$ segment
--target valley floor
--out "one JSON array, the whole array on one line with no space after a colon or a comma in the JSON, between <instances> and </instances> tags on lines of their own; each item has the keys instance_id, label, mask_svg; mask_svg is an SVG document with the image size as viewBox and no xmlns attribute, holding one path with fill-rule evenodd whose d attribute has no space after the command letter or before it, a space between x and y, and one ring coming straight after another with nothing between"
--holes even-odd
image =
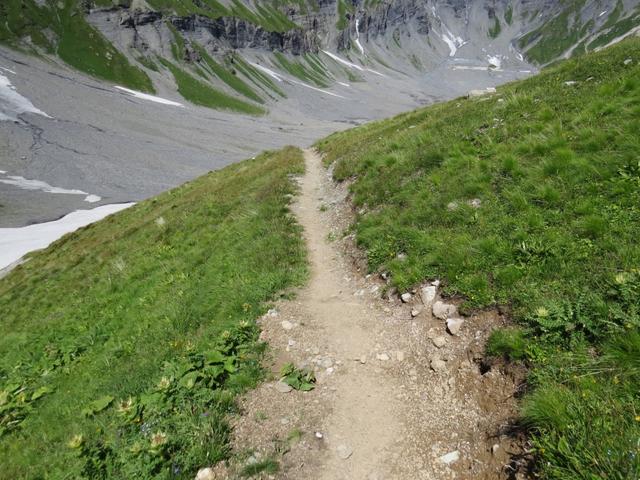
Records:
<instances>
[{"instance_id":1,"label":"valley floor","mask_svg":"<svg viewBox=\"0 0 640 480\"><path fill-rule=\"evenodd\" d=\"M294 212L303 229L310 257L311 279L294 300L284 301L262 318L263 337L271 344L275 371L288 362L315 370L318 384L310 393L292 390L281 382L266 383L247 395L234 429L237 450L252 448L248 463L262 464L269 458L282 464L276 478L361 479L506 478L511 455L522 451L515 439L506 434L510 420L515 414L514 392L518 381L493 368L483 374L475 360L482 357L483 345L491 329L503 322L495 313L481 313L468 319L456 336L447 333L445 321L432 316L432 298L425 306L417 293L406 304L389 295L389 301L381 298L382 283L355 268L350 239L339 240L351 217L344 188L334 184L315 151L305 151L306 171ZM223 476L234 475L225 469Z\"/></svg>"}]
</instances>

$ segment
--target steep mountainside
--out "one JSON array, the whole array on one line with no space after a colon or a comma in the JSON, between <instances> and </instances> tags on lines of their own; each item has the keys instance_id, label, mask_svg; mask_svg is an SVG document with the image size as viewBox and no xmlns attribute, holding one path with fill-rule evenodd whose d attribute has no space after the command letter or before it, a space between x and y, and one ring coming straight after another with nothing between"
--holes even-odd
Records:
<instances>
[{"instance_id":1,"label":"steep mountainside","mask_svg":"<svg viewBox=\"0 0 640 480\"><path fill-rule=\"evenodd\" d=\"M330 132L406 110L531 75L542 65L607 45L639 29L639 0L596 1L520 0L516 2L455 0L332 1L300 0L6 0L0 3L0 44L0 84L0 173L0 184L0 226L18 226L48 220L87 205L80 195L53 195L48 191L87 192L95 204L142 200L207 171L256 154L262 149L293 143L301 145Z\"/></svg>"}]
</instances>

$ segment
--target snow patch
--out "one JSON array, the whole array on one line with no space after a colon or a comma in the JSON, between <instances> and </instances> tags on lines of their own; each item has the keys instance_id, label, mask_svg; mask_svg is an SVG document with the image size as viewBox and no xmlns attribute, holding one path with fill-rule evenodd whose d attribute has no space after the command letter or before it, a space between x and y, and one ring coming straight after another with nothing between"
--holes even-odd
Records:
<instances>
[{"instance_id":1,"label":"snow patch","mask_svg":"<svg viewBox=\"0 0 640 480\"><path fill-rule=\"evenodd\" d=\"M361 71L365 71L373 73L380 76L385 76L385 75L372 69L362 67L358 65L348 61L326 50L322 50L322 52L329 56L329 57L342 64L351 68Z\"/></svg>"},{"instance_id":2,"label":"snow patch","mask_svg":"<svg viewBox=\"0 0 640 480\"><path fill-rule=\"evenodd\" d=\"M260 70L279 82L283 82L283 77L282 77L277 73L273 71L268 68L258 64L257 63L249 62L249 64Z\"/></svg>"},{"instance_id":3,"label":"snow patch","mask_svg":"<svg viewBox=\"0 0 640 480\"><path fill-rule=\"evenodd\" d=\"M7 267L18 260L31 251L43 249L67 233L72 232L82 227L95 222L109 215L134 205L133 203L115 204L105 205L89 210L77 210L55 221L37 224L16 228L0 228L0 269Z\"/></svg>"},{"instance_id":4,"label":"snow patch","mask_svg":"<svg viewBox=\"0 0 640 480\"><path fill-rule=\"evenodd\" d=\"M27 179L21 176L11 175L4 178L0 178L0 183L14 186L21 189L26 190L41 191L46 193L57 194L85 195L84 202L93 203L100 201L101 197L83 191L78 189L69 189L53 186L43 181L32 179ZM0 175L5 175L7 171L0 171Z\"/></svg>"},{"instance_id":5,"label":"snow patch","mask_svg":"<svg viewBox=\"0 0 640 480\"><path fill-rule=\"evenodd\" d=\"M502 64L502 60L505 58L501 55L487 55L487 59L490 65L493 65L496 69L500 69Z\"/></svg>"},{"instance_id":6,"label":"snow patch","mask_svg":"<svg viewBox=\"0 0 640 480\"><path fill-rule=\"evenodd\" d=\"M132 96L136 98L153 102L161 104L175 106L180 107L184 107L184 105L180 103L159 97L141 92L133 90L123 87L119 86L115 86L115 88Z\"/></svg>"},{"instance_id":7,"label":"snow patch","mask_svg":"<svg viewBox=\"0 0 640 480\"><path fill-rule=\"evenodd\" d=\"M20 122L18 115L25 113L31 113L43 116L52 119L49 115L35 107L29 99L19 94L6 76L0 74L0 121L9 121Z\"/></svg>"},{"instance_id":8,"label":"snow patch","mask_svg":"<svg viewBox=\"0 0 640 480\"><path fill-rule=\"evenodd\" d=\"M442 40L447 44L450 50L449 56L452 57L456 55L457 49L461 47L465 44L464 40L460 37L453 34L443 22L442 27L443 30L441 36Z\"/></svg>"},{"instance_id":9,"label":"snow patch","mask_svg":"<svg viewBox=\"0 0 640 480\"><path fill-rule=\"evenodd\" d=\"M356 19L355 22L356 35L355 44L362 54L364 54L364 50L359 40L360 35L359 34L359 19Z\"/></svg>"},{"instance_id":10,"label":"snow patch","mask_svg":"<svg viewBox=\"0 0 640 480\"><path fill-rule=\"evenodd\" d=\"M314 87L303 82L298 81L290 78L285 77L261 65L252 62L248 62L253 66L257 68L273 78L280 82L286 81L286 82L304 87L325 94L339 98L346 98L342 96L329 91Z\"/></svg>"}]
</instances>

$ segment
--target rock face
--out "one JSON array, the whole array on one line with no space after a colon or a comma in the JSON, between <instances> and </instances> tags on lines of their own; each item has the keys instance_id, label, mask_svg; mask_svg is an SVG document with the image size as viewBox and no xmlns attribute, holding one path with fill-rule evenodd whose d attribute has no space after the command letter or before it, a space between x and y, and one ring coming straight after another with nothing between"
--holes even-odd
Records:
<instances>
[{"instance_id":1,"label":"rock face","mask_svg":"<svg viewBox=\"0 0 640 480\"><path fill-rule=\"evenodd\" d=\"M544 31L538 35L524 36L529 32L534 32L553 18L565 13L566 6L559 0L519 0L512 2L489 0L393 0L382 2L348 1L350 8L341 14L337 0L291 2L281 5L277 14L257 10L256 4L268 3L239 0L246 8L243 14L237 7L205 16L206 10L190 12L180 8L181 15L176 15L174 9L154 10L144 2L118 2L112 7L88 10L89 21L97 26L116 23L121 30L130 30L119 35L129 38L132 46L145 48L157 41L157 33L165 22L170 22L184 37L204 40L210 51L224 51L230 49L249 49L288 52L297 55L323 50L359 50L361 44L375 41L406 50L407 46L434 49L444 55L454 56L458 48L474 44L479 46L500 43L510 51L515 47L529 47L544 39ZM601 16L586 5L576 16L577 20L595 35L607 20L609 12ZM486 66L499 70L505 56L491 55ZM494 38L488 32L497 25L501 26ZM163 45L165 51L171 45ZM518 42L523 37L526 42Z\"/></svg>"}]
</instances>

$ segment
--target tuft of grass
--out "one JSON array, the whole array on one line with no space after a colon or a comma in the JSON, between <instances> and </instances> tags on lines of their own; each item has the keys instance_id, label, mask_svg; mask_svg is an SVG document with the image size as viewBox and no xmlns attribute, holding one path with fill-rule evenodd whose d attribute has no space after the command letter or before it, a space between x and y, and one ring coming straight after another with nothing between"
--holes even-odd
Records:
<instances>
[{"instance_id":1,"label":"tuft of grass","mask_svg":"<svg viewBox=\"0 0 640 480\"><path fill-rule=\"evenodd\" d=\"M306 279L306 256L300 229L287 208L297 188L289 177L304 171L302 152L292 146L209 174L68 235L39 252L0 281L0 478L163 478L192 479L199 468L230 456L227 413L235 411L234 395L255 385L263 375L260 365L261 346L255 321L282 292Z\"/></svg>"},{"instance_id":2,"label":"tuft of grass","mask_svg":"<svg viewBox=\"0 0 640 480\"><path fill-rule=\"evenodd\" d=\"M492 332L486 346L486 351L489 356L501 356L509 360L521 360L525 358L526 354L526 345L525 334L522 329L512 328L496 330Z\"/></svg>"},{"instance_id":3,"label":"tuft of grass","mask_svg":"<svg viewBox=\"0 0 640 480\"><path fill-rule=\"evenodd\" d=\"M624 63L625 59L640 57L640 39L629 39L598 53L591 53L549 68L537 76L501 87L496 96L479 99L458 99L329 136L316 144L339 181L349 179L355 205L363 208L354 225L358 245L365 250L371 271L390 271L391 285L406 292L428 278L443 278L444 293L463 296L466 308L484 308L507 303L521 328L493 333L487 351L525 361L532 367L530 380L535 392L523 409L540 456L539 475L550 478L634 478L640 475L637 450L640 379L628 371L637 371L637 333L640 328L640 221L640 167L637 154L640 149L640 65ZM406 255L405 261L397 261L399 252Z\"/></svg>"},{"instance_id":4,"label":"tuft of grass","mask_svg":"<svg viewBox=\"0 0 640 480\"><path fill-rule=\"evenodd\" d=\"M247 465L243 469L240 476L247 477L252 477L258 475L262 473L270 474L274 474L278 472L280 468L279 463L276 459L268 458L261 461Z\"/></svg>"},{"instance_id":5,"label":"tuft of grass","mask_svg":"<svg viewBox=\"0 0 640 480\"><path fill-rule=\"evenodd\" d=\"M195 104L216 109L224 109L247 114L256 115L265 114L264 109L226 94L215 89L211 86L195 78L177 66L165 59L158 57L158 61L162 63L166 68L170 70L174 77L178 87L178 92L186 99Z\"/></svg>"}]
</instances>

